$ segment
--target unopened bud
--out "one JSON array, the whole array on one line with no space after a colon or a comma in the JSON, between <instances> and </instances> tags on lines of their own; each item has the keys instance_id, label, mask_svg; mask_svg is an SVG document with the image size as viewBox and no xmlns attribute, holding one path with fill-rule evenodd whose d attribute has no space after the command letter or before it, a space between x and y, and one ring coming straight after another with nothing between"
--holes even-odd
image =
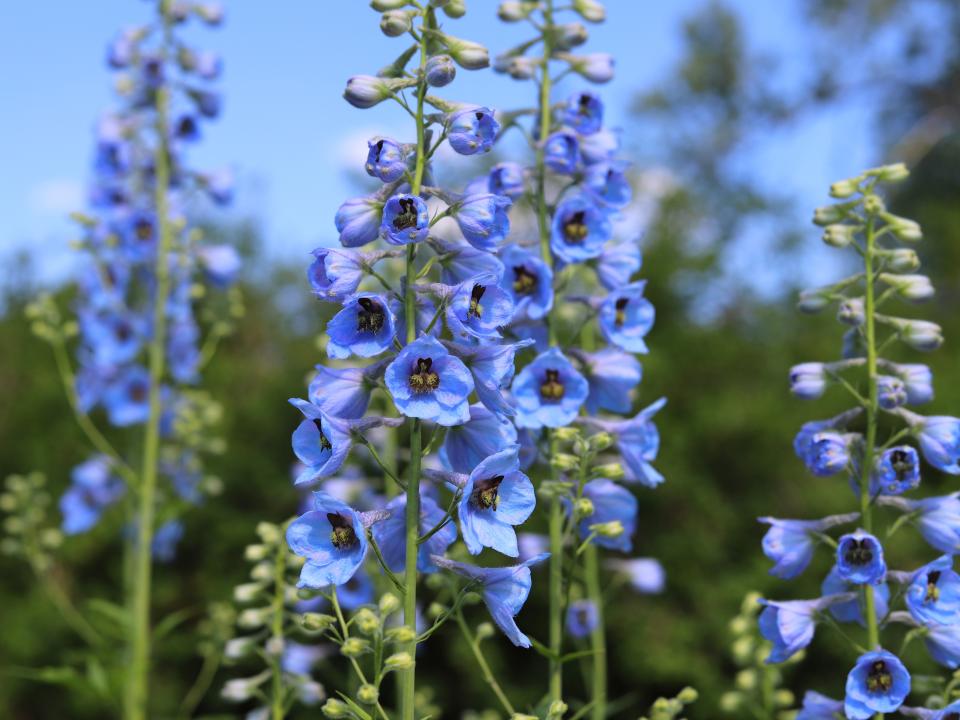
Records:
<instances>
[{"instance_id":1,"label":"unopened bud","mask_svg":"<svg viewBox=\"0 0 960 720\"><path fill-rule=\"evenodd\" d=\"M413 641L417 635L415 630L405 625L392 628L386 633L386 641L401 644Z\"/></svg>"},{"instance_id":2,"label":"unopened bud","mask_svg":"<svg viewBox=\"0 0 960 720\"><path fill-rule=\"evenodd\" d=\"M595 532L599 536L609 538L615 538L624 534L625 529L621 521L615 520L608 522L590 525L589 528L591 532Z\"/></svg>"},{"instance_id":3,"label":"unopened bud","mask_svg":"<svg viewBox=\"0 0 960 720\"><path fill-rule=\"evenodd\" d=\"M391 10L381 14L380 24L380 28L384 35L388 37L398 37L410 31L412 27L412 15L417 11Z\"/></svg>"},{"instance_id":4,"label":"unopened bud","mask_svg":"<svg viewBox=\"0 0 960 720\"><path fill-rule=\"evenodd\" d=\"M900 275L881 273L878 279L895 289L898 294L905 299L915 302L921 302L931 299L936 292L928 276L913 274L906 274Z\"/></svg>"},{"instance_id":5,"label":"unopened bud","mask_svg":"<svg viewBox=\"0 0 960 720\"><path fill-rule=\"evenodd\" d=\"M233 593L234 600L239 603L248 603L254 601L264 586L259 583L245 583L235 587Z\"/></svg>"},{"instance_id":6,"label":"unopened bud","mask_svg":"<svg viewBox=\"0 0 960 720\"><path fill-rule=\"evenodd\" d=\"M409 652L400 652L389 656L385 659L384 664L386 670L408 670L414 667L415 663Z\"/></svg>"},{"instance_id":7,"label":"unopened bud","mask_svg":"<svg viewBox=\"0 0 960 720\"><path fill-rule=\"evenodd\" d=\"M382 13L388 11L401 9L409 4L409 0L371 0L370 7L374 10Z\"/></svg>"},{"instance_id":8,"label":"unopened bud","mask_svg":"<svg viewBox=\"0 0 960 720\"><path fill-rule=\"evenodd\" d=\"M552 466L562 471L568 471L576 469L579 464L579 459L572 455L564 453L556 453L550 460Z\"/></svg>"},{"instance_id":9,"label":"unopened bud","mask_svg":"<svg viewBox=\"0 0 960 720\"><path fill-rule=\"evenodd\" d=\"M890 229L897 238L904 242L917 242L921 240L923 236L920 225L916 222L910 219L901 217L890 213L883 212L879 215L886 222Z\"/></svg>"},{"instance_id":10,"label":"unopened bud","mask_svg":"<svg viewBox=\"0 0 960 720\"><path fill-rule=\"evenodd\" d=\"M895 272L912 272L920 267L920 260L915 250L908 248L899 248L887 251L882 255L886 260L887 267Z\"/></svg>"},{"instance_id":11,"label":"unopened bud","mask_svg":"<svg viewBox=\"0 0 960 720\"><path fill-rule=\"evenodd\" d=\"M774 694L774 702L777 707L785 708L790 707L794 704L795 698L794 694L789 689L778 689Z\"/></svg>"},{"instance_id":12,"label":"unopened bud","mask_svg":"<svg viewBox=\"0 0 960 720\"><path fill-rule=\"evenodd\" d=\"M874 175L880 180L886 182L899 182L905 180L910 174L907 166L903 163L896 163L883 166L870 171L870 174Z\"/></svg>"},{"instance_id":13,"label":"unopened bud","mask_svg":"<svg viewBox=\"0 0 960 720\"><path fill-rule=\"evenodd\" d=\"M264 625L269 608L253 608L242 611L238 617L237 623L239 627L246 629L255 629Z\"/></svg>"},{"instance_id":14,"label":"unopened bud","mask_svg":"<svg viewBox=\"0 0 960 720\"><path fill-rule=\"evenodd\" d=\"M735 712L743 705L743 695L737 692L725 692L719 699L720 709L727 713Z\"/></svg>"},{"instance_id":15,"label":"unopened bud","mask_svg":"<svg viewBox=\"0 0 960 720\"><path fill-rule=\"evenodd\" d=\"M548 720L560 720L568 710L568 705L561 700L554 700L548 708L547 716Z\"/></svg>"},{"instance_id":16,"label":"unopened bud","mask_svg":"<svg viewBox=\"0 0 960 720\"><path fill-rule=\"evenodd\" d=\"M830 304L830 299L826 296L822 290L804 290L799 293L798 304L798 309L802 312L810 314L814 314L820 312Z\"/></svg>"},{"instance_id":17,"label":"unopened bud","mask_svg":"<svg viewBox=\"0 0 960 720\"><path fill-rule=\"evenodd\" d=\"M606 12L604 6L596 0L574 0L572 7L576 12L588 22L597 23L603 22L606 18Z\"/></svg>"},{"instance_id":18,"label":"unopened bud","mask_svg":"<svg viewBox=\"0 0 960 720\"><path fill-rule=\"evenodd\" d=\"M275 544L280 540L281 536L280 530L278 526L272 523L266 522L261 522L257 524L256 531L262 542L268 544Z\"/></svg>"},{"instance_id":19,"label":"unopened bud","mask_svg":"<svg viewBox=\"0 0 960 720\"><path fill-rule=\"evenodd\" d=\"M249 562L256 562L264 559L268 556L269 549L266 545L260 544L252 544L245 547L245 559Z\"/></svg>"},{"instance_id":20,"label":"unopened bud","mask_svg":"<svg viewBox=\"0 0 960 720\"><path fill-rule=\"evenodd\" d=\"M569 50L585 43L589 36L587 28L579 22L560 25L555 28L554 46L559 50Z\"/></svg>"},{"instance_id":21,"label":"unopened bud","mask_svg":"<svg viewBox=\"0 0 960 720\"><path fill-rule=\"evenodd\" d=\"M455 19L463 17L466 13L466 6L464 0L448 0L442 7L443 12L449 17Z\"/></svg>"},{"instance_id":22,"label":"unopened bud","mask_svg":"<svg viewBox=\"0 0 960 720\"><path fill-rule=\"evenodd\" d=\"M376 633L380 627L380 619L368 608L363 608L354 615L354 621L360 632L366 635L372 635Z\"/></svg>"},{"instance_id":23,"label":"unopened bud","mask_svg":"<svg viewBox=\"0 0 960 720\"><path fill-rule=\"evenodd\" d=\"M491 623L485 622L477 626L475 633L477 640L480 641L492 637L495 633L494 627Z\"/></svg>"},{"instance_id":24,"label":"unopened bud","mask_svg":"<svg viewBox=\"0 0 960 720\"><path fill-rule=\"evenodd\" d=\"M514 22L526 19L536 7L534 3L519 1L521 0L508 0L501 3L498 9L498 17L505 22Z\"/></svg>"},{"instance_id":25,"label":"unopened bud","mask_svg":"<svg viewBox=\"0 0 960 720\"><path fill-rule=\"evenodd\" d=\"M322 707L321 709L325 717L337 719L352 717L353 714L348 705L339 699L329 698Z\"/></svg>"},{"instance_id":26,"label":"unopened bud","mask_svg":"<svg viewBox=\"0 0 960 720\"><path fill-rule=\"evenodd\" d=\"M446 35L441 38L449 54L457 64L466 69L471 70L482 69L489 66L489 53L486 47L478 43Z\"/></svg>"},{"instance_id":27,"label":"unopened bud","mask_svg":"<svg viewBox=\"0 0 960 720\"><path fill-rule=\"evenodd\" d=\"M823 242L833 247L841 248L849 246L855 239L857 228L851 225L835 224L831 224L826 227L822 236Z\"/></svg>"},{"instance_id":28,"label":"unopened bud","mask_svg":"<svg viewBox=\"0 0 960 720\"><path fill-rule=\"evenodd\" d=\"M356 694L357 700L362 703L368 705L372 705L378 702L379 696L378 688L371 684L367 683L361 685Z\"/></svg>"},{"instance_id":29,"label":"unopened bud","mask_svg":"<svg viewBox=\"0 0 960 720\"><path fill-rule=\"evenodd\" d=\"M265 644L264 648L267 656L275 658L281 656L284 650L285 644L283 637L270 637Z\"/></svg>"},{"instance_id":30,"label":"unopened bud","mask_svg":"<svg viewBox=\"0 0 960 720\"><path fill-rule=\"evenodd\" d=\"M357 657L369 651L369 643L361 638L351 637L345 640L341 647L341 653L347 657Z\"/></svg>"},{"instance_id":31,"label":"unopened bud","mask_svg":"<svg viewBox=\"0 0 960 720\"><path fill-rule=\"evenodd\" d=\"M605 431L601 431L591 436L588 441L589 447L592 450L596 452L601 452L612 446L615 441L615 437L610 433Z\"/></svg>"},{"instance_id":32,"label":"unopened bud","mask_svg":"<svg viewBox=\"0 0 960 720\"><path fill-rule=\"evenodd\" d=\"M844 199L850 197L858 192L858 188L861 177L843 180L833 183L830 187L829 194L833 197L840 199Z\"/></svg>"},{"instance_id":33,"label":"unopened bud","mask_svg":"<svg viewBox=\"0 0 960 720\"><path fill-rule=\"evenodd\" d=\"M580 437L580 432L578 428L571 426L563 426L553 430L553 435L558 441L565 442L572 442Z\"/></svg>"},{"instance_id":34,"label":"unopened bud","mask_svg":"<svg viewBox=\"0 0 960 720\"><path fill-rule=\"evenodd\" d=\"M619 480L625 477L625 472L621 464L617 463L607 463L609 464L598 465L593 468L593 476L606 478L612 480Z\"/></svg>"},{"instance_id":35,"label":"unopened bud","mask_svg":"<svg viewBox=\"0 0 960 720\"><path fill-rule=\"evenodd\" d=\"M853 326L861 326L865 321L865 310L863 298L845 298L839 305L837 318L841 322Z\"/></svg>"},{"instance_id":36,"label":"unopened bud","mask_svg":"<svg viewBox=\"0 0 960 720\"><path fill-rule=\"evenodd\" d=\"M385 616L389 615L397 611L400 607L400 600L392 593L388 592L383 594L379 601L380 612Z\"/></svg>"},{"instance_id":37,"label":"unopened bud","mask_svg":"<svg viewBox=\"0 0 960 720\"><path fill-rule=\"evenodd\" d=\"M305 630L313 632L324 631L333 626L337 619L332 616L326 614L311 612L307 612L302 615L300 621L301 625Z\"/></svg>"},{"instance_id":38,"label":"unopened bud","mask_svg":"<svg viewBox=\"0 0 960 720\"><path fill-rule=\"evenodd\" d=\"M594 514L595 510L593 502L589 498L583 497L576 500L574 504L574 511L577 518L583 518L588 517Z\"/></svg>"},{"instance_id":39,"label":"unopened bud","mask_svg":"<svg viewBox=\"0 0 960 720\"><path fill-rule=\"evenodd\" d=\"M885 212L885 206L882 199L879 196L871 194L864 197L863 205L865 212L870 215L878 215L881 213Z\"/></svg>"}]
</instances>

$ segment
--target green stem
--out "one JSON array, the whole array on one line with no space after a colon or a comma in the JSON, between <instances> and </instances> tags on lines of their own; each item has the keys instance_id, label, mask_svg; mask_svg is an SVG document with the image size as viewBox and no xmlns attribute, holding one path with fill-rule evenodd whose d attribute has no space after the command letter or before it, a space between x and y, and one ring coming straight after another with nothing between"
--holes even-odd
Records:
<instances>
[{"instance_id":1,"label":"green stem","mask_svg":"<svg viewBox=\"0 0 960 720\"><path fill-rule=\"evenodd\" d=\"M149 415L145 429L143 462L139 492L138 526L133 589L133 606L130 670L126 689L125 716L129 720L144 720L147 716L151 648L150 609L153 535L162 407L160 393L165 367L166 311L170 286L169 257L173 243L173 232L170 224L167 193L170 177L168 140L169 87L161 85L156 94L156 143L154 155L155 210L159 230L155 261L156 291L153 300L153 334L149 347ZM171 45L170 0L162 0L160 7L166 48Z\"/></svg>"},{"instance_id":2,"label":"green stem","mask_svg":"<svg viewBox=\"0 0 960 720\"><path fill-rule=\"evenodd\" d=\"M344 643L350 637L348 625L343 615L339 602L336 587L333 587L330 597L332 606L341 629L342 637ZM355 657L348 658L359 680L365 685L369 683L359 663ZM375 704L378 715L384 720L391 720L378 700Z\"/></svg>"},{"instance_id":3,"label":"green stem","mask_svg":"<svg viewBox=\"0 0 960 720\"><path fill-rule=\"evenodd\" d=\"M500 702L507 714L512 717L515 713L514 708L494 676L485 658L477 640L473 635L463 616L462 612L458 609L456 615L457 622L471 650L485 680Z\"/></svg>"},{"instance_id":4,"label":"green stem","mask_svg":"<svg viewBox=\"0 0 960 720\"><path fill-rule=\"evenodd\" d=\"M271 635L278 647L283 647L284 637L283 625L284 617L285 585L285 573L286 563L285 540L281 538L276 549L276 555L274 565L274 594L272 602L272 612ZM271 705L271 720L283 720L285 712L284 707L284 691L281 662L280 657L275 655L272 659L271 666L272 682Z\"/></svg>"},{"instance_id":5,"label":"green stem","mask_svg":"<svg viewBox=\"0 0 960 720\"><path fill-rule=\"evenodd\" d=\"M593 654L592 663L591 698L593 705L591 713L592 720L603 720L606 716L607 686L607 663L603 601L600 580L598 549L592 542L585 552L584 567L586 587L588 596L595 606L597 615L597 624L591 633L590 641Z\"/></svg>"}]
</instances>

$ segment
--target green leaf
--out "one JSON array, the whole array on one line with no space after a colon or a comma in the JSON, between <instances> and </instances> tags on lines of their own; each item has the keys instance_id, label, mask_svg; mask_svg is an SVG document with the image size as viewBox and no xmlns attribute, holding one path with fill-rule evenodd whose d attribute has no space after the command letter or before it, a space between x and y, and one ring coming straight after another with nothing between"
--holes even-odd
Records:
<instances>
[{"instance_id":1,"label":"green leaf","mask_svg":"<svg viewBox=\"0 0 960 720\"><path fill-rule=\"evenodd\" d=\"M343 701L363 720L372 720L371 716L350 697L342 692L337 691Z\"/></svg>"},{"instance_id":2,"label":"green leaf","mask_svg":"<svg viewBox=\"0 0 960 720\"><path fill-rule=\"evenodd\" d=\"M192 608L185 608L178 611L173 612L162 619L156 626L153 631L153 636L155 640L159 640L163 638L184 622L194 616L197 612Z\"/></svg>"},{"instance_id":3,"label":"green leaf","mask_svg":"<svg viewBox=\"0 0 960 720\"><path fill-rule=\"evenodd\" d=\"M94 598L87 602L87 608L102 619L108 621L111 628L116 631L118 635L125 636L129 623L129 614L126 608L111 602L101 599Z\"/></svg>"},{"instance_id":4,"label":"green leaf","mask_svg":"<svg viewBox=\"0 0 960 720\"><path fill-rule=\"evenodd\" d=\"M86 678L91 688L100 696L106 698L110 698L110 688L107 673L98 659L94 657L87 657Z\"/></svg>"}]
</instances>

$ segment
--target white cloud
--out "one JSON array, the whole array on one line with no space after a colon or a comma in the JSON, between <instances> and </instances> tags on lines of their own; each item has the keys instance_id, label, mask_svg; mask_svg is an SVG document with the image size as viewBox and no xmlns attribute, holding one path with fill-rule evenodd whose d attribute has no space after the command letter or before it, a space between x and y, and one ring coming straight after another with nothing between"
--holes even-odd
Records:
<instances>
[{"instance_id":1,"label":"white cloud","mask_svg":"<svg viewBox=\"0 0 960 720\"><path fill-rule=\"evenodd\" d=\"M83 209L85 203L84 188L82 183L73 179L56 178L45 181L35 186L28 191L27 202L28 208L36 214L62 216Z\"/></svg>"}]
</instances>

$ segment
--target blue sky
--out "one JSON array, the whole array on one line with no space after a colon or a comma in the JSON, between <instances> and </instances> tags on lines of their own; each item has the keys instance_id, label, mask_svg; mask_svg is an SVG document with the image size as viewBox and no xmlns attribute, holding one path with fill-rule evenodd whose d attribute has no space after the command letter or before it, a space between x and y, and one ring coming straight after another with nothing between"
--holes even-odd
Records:
<instances>
[{"instance_id":1,"label":"blue sky","mask_svg":"<svg viewBox=\"0 0 960 720\"><path fill-rule=\"evenodd\" d=\"M291 0L263 2L233 0L227 3L228 21L218 30L197 29L191 35L198 46L219 50L226 60L224 117L208 127L200 147L191 156L196 167L233 166L241 179L238 207L261 220L271 257L296 258L333 238L333 215L341 200L356 190L347 166L363 161L366 136L393 131L404 137L405 120L396 106L386 105L364 112L353 109L339 97L349 74L374 72L405 47L402 41L384 38L377 28L378 17L363 0ZM24 247L45 257L48 276L57 276L65 266L71 226L64 216L73 209L82 209L94 120L112 103L111 76L103 62L105 46L120 28L145 18L150 5L129 0L99 0L95 3L41 2L0 3L0 25L8 30L0 47L0 91L6 112L0 113L0 256ZM629 129L624 110L635 92L660 80L680 55L681 21L704 4L703 0L674 0L658 3L608 0L610 22L592 27L588 50L613 52L617 58L618 78L603 88L610 123ZM835 178L853 174L871 160L868 140L852 131L864 119L855 111L814 118L789 132L757 142L748 159L765 180L795 193L802 209L823 201L825 187ZM795 82L805 70L803 23L793 3L735 0L730 4L741 14L753 49L780 52L788 59L781 72L785 82ZM530 103L531 86L487 71L461 72L448 97L507 109ZM496 53L527 36L524 24L504 25L495 18L496 0L470 0L467 17L446 23L447 32L483 42Z\"/></svg>"}]
</instances>

